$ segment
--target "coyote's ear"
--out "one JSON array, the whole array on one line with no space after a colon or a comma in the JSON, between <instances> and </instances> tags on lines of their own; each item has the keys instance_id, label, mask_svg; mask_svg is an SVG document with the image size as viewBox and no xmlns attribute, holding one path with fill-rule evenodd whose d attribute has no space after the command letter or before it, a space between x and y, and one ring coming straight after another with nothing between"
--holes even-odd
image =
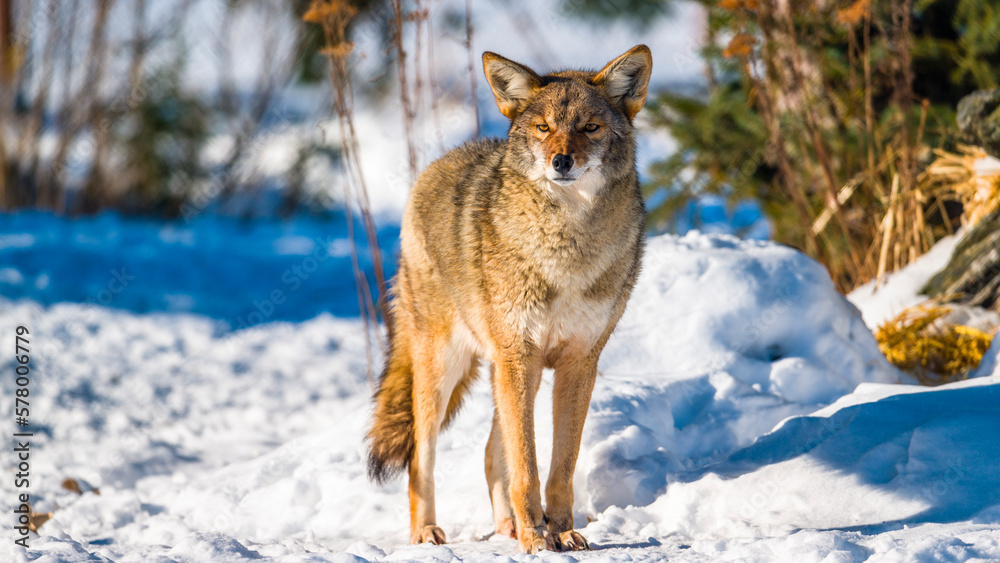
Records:
<instances>
[{"instance_id":1,"label":"coyote's ear","mask_svg":"<svg viewBox=\"0 0 1000 563\"><path fill-rule=\"evenodd\" d=\"M532 97L541 86L541 80L536 73L527 67L491 52L484 52L483 57L483 63L485 75L492 90L501 113L512 120L525 108Z\"/></svg>"},{"instance_id":2,"label":"coyote's ear","mask_svg":"<svg viewBox=\"0 0 1000 563\"><path fill-rule=\"evenodd\" d=\"M591 79L593 84L603 89L605 93L627 116L631 120L644 105L652 66L652 59L650 49L644 45L638 45L609 63Z\"/></svg>"}]
</instances>

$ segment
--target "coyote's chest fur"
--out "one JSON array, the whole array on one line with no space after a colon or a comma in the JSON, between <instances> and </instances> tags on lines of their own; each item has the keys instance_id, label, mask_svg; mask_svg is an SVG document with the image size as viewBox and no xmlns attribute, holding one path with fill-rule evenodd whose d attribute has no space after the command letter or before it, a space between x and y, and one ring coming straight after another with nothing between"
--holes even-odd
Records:
<instances>
[{"instance_id":1,"label":"coyote's chest fur","mask_svg":"<svg viewBox=\"0 0 1000 563\"><path fill-rule=\"evenodd\" d=\"M523 304L525 337L545 355L570 343L585 347L594 345L609 324L616 295L601 290L600 281L615 265L621 249L600 239L591 220L594 210L586 195L572 193L542 185L540 190L550 198L545 206L546 217L533 217L527 222L520 216L518 244L524 253L532 258L525 268L527 278L537 278L539 284L545 287L545 300L527 300Z\"/></svg>"},{"instance_id":2,"label":"coyote's chest fur","mask_svg":"<svg viewBox=\"0 0 1000 563\"><path fill-rule=\"evenodd\" d=\"M525 334L527 339L540 349L547 365L554 365L553 353L561 352L566 346L573 346L577 348L588 348L594 345L607 327L612 313L612 303L609 299L599 301L587 298L583 292L571 292L555 298L540 310L529 312L526 318Z\"/></svg>"}]
</instances>

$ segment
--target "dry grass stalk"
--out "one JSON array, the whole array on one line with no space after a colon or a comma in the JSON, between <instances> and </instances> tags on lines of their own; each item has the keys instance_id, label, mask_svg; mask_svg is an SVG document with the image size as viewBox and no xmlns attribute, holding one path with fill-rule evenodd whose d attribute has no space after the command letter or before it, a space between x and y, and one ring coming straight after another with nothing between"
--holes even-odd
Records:
<instances>
[{"instance_id":1,"label":"dry grass stalk","mask_svg":"<svg viewBox=\"0 0 1000 563\"><path fill-rule=\"evenodd\" d=\"M388 330L392 330L389 318L386 313L388 292L374 219L371 213L367 190L361 166L359 145L353 122L353 91L348 63L348 59L353 50L353 44L347 40L347 25L356 13L356 9L345 0L313 0L308 11L303 16L303 21L319 24L324 32L325 44L321 52L328 57L329 72L334 96L333 105L338 118L342 143L341 152L342 164L345 171L344 186L348 233L351 243L351 257L357 286L360 314L365 325L367 364L369 380L374 389L374 358L371 338L373 334L381 348L384 344L378 324L379 312ZM370 293L366 275L360 266L357 244L353 228L355 202L357 204L370 251L379 295L374 300Z\"/></svg>"},{"instance_id":2,"label":"dry grass stalk","mask_svg":"<svg viewBox=\"0 0 1000 563\"><path fill-rule=\"evenodd\" d=\"M935 194L945 198L957 200L963 204L962 225L969 229L1000 206L1000 160L986 154L981 148L967 145L958 145L958 154L936 149L937 158L925 171L925 182Z\"/></svg>"},{"instance_id":3,"label":"dry grass stalk","mask_svg":"<svg viewBox=\"0 0 1000 563\"><path fill-rule=\"evenodd\" d=\"M825 263L839 288L846 291L910 263L931 247L935 238L926 222L924 207L936 201L916 176L917 153L923 142L928 106L922 100L919 123L910 120L914 101L910 23L912 0L893 0L884 6L865 0L820 6L777 0L726 0L718 6L732 12L738 30L724 50L724 55L739 61L751 95L768 131L767 161L777 169L776 182L790 196L803 229L799 242L807 252ZM847 30L849 90L838 87L825 68L822 44L812 36L827 15ZM898 109L886 120L875 114L873 98L889 93ZM873 59L886 44L894 54L890 65L877 68ZM860 138L860 147L843 140L853 134ZM889 15L889 21L878 20L873 11Z\"/></svg>"},{"instance_id":4,"label":"dry grass stalk","mask_svg":"<svg viewBox=\"0 0 1000 563\"><path fill-rule=\"evenodd\" d=\"M933 305L920 305L905 310L896 317L880 325L875 332L876 339L881 350L892 364L914 376L923 385L933 386L965 379L971 371L977 367L991 342L993 336L970 327L945 322L941 319L951 311L948 307Z\"/></svg>"},{"instance_id":5,"label":"dry grass stalk","mask_svg":"<svg viewBox=\"0 0 1000 563\"><path fill-rule=\"evenodd\" d=\"M893 177L890 193L882 202L885 213L877 231L879 238L877 270L875 275L876 287L882 282L886 273L897 270L912 262L929 250L934 244L934 237L926 222L923 210L930 200L924 183L906 186L898 172ZM891 260L888 254L892 251Z\"/></svg>"},{"instance_id":6,"label":"dry grass stalk","mask_svg":"<svg viewBox=\"0 0 1000 563\"><path fill-rule=\"evenodd\" d=\"M882 234L876 278L880 282L885 274L887 266L888 252L895 224L895 213L896 207L893 203L898 200L899 178L896 174L893 179L890 195L890 203L887 211L880 225L880 230Z\"/></svg>"}]
</instances>

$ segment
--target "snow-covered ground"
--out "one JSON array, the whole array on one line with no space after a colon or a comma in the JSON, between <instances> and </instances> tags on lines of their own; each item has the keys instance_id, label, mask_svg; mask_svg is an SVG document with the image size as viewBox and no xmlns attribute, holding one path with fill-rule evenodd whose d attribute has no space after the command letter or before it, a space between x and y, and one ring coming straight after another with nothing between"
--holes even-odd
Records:
<instances>
[{"instance_id":1,"label":"snow-covered ground","mask_svg":"<svg viewBox=\"0 0 1000 563\"><path fill-rule=\"evenodd\" d=\"M905 377L884 361L858 310L837 293L820 264L777 244L694 233L650 239L643 273L626 315L602 358L576 476L576 522L595 549L571 554L543 553L540 560L805 561L1000 561L1000 372L933 389L901 384ZM112 294L113 287L89 287L97 301L25 289L15 300L12 282L39 285L39 276L70 277L78 245L55 246L25 221L1 237L0 336L13 347L15 326L31 330L31 496L35 510L54 513L27 550L14 545L13 476L0 481L8 521L0 551L2 561L274 561L535 560L517 552L513 539L489 539L492 521L482 462L493 406L483 377L460 416L439 441L438 518L453 544L408 546L408 504L403 479L378 488L366 481L362 438L371 408L363 336L358 320L320 314L232 331L211 314L101 305L101 291L136 304L165 293L177 278L150 276ZM207 226L128 230L111 216L76 226L75 240L99 239L109 230L129 233L117 254L125 265L157 255L168 261L188 259L172 245L188 236L203 236ZM245 247L258 254L305 251L305 240L263 229L238 237L216 225L219 255ZM543 382L537 423L543 476L551 447L550 385ZM7 432L13 432L14 359L0 360L0 398ZM227 271L231 277L268 279L285 264L260 255L247 269ZM193 302L227 297L205 277ZM44 252L50 270L39 273L23 253ZM66 477L83 483L82 496L60 487ZM190 275L216 276L216 269L193 267ZM8 472L16 465L9 447L2 458Z\"/></svg>"}]
</instances>

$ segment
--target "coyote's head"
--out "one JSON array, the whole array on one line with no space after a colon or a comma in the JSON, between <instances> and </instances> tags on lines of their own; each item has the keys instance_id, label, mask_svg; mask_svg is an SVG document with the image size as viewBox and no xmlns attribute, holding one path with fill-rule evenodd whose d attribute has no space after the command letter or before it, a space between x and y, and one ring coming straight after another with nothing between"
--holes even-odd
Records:
<instances>
[{"instance_id":1,"label":"coyote's head","mask_svg":"<svg viewBox=\"0 0 1000 563\"><path fill-rule=\"evenodd\" d=\"M632 137L632 119L644 104L652 63L650 50L644 45L639 45L613 60L598 72L566 71L540 76L527 67L490 52L483 54L484 70L501 112L511 120L506 163L533 180L571 188L589 199L609 181L634 172L634 141Z\"/></svg>"}]
</instances>

